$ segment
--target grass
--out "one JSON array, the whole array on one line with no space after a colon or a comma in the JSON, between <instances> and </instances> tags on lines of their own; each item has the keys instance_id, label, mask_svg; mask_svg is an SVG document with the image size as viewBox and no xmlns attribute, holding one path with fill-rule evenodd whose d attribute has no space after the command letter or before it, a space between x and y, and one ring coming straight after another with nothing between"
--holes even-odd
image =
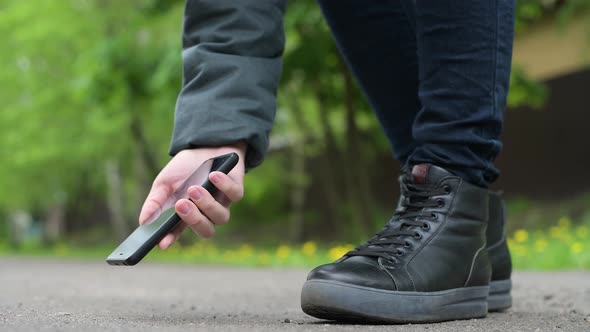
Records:
<instances>
[{"instance_id":1,"label":"grass","mask_svg":"<svg viewBox=\"0 0 590 332\"><path fill-rule=\"evenodd\" d=\"M165 251L155 250L149 254L146 261L194 264L202 264L250 266L297 267L312 267L338 259L354 246L350 244L342 244L324 248L313 242L307 242L297 246L281 245L274 247L259 247L248 244L231 247L217 245L211 241L200 241L194 244L186 246L176 245ZM569 218L563 216L555 225L546 230L535 230L515 229L508 239L515 269L536 270L579 269L590 269L590 228L585 224L574 226ZM26 243L18 249L11 248L5 243L0 242L0 255L17 255L89 259L104 259L112 251L114 247L76 247L62 243L49 247L43 247L35 243Z\"/></svg>"},{"instance_id":2,"label":"grass","mask_svg":"<svg viewBox=\"0 0 590 332\"><path fill-rule=\"evenodd\" d=\"M282 245L270 248L255 247L249 244L244 244L235 247L219 246L210 241L201 241L191 245L185 246L177 244L164 251L155 249L146 257L146 261L173 263L224 265L247 266L300 267L310 267L329 262L339 258L348 251L355 247L352 245L339 245L328 248L319 248L315 242L307 242L299 246ZM95 259L105 259L115 247L75 247L61 243L48 247L43 247L36 243L26 243L17 249L11 248L5 243L0 242L0 256L26 256L64 258Z\"/></svg>"},{"instance_id":3,"label":"grass","mask_svg":"<svg viewBox=\"0 0 590 332\"><path fill-rule=\"evenodd\" d=\"M547 230L538 230L530 232L524 229L518 229L514 231L508 242L515 268L520 269L554 270L557 269L590 269L590 227L584 224L576 226L572 226L572 221L566 217L562 217L556 225L552 226Z\"/></svg>"}]
</instances>

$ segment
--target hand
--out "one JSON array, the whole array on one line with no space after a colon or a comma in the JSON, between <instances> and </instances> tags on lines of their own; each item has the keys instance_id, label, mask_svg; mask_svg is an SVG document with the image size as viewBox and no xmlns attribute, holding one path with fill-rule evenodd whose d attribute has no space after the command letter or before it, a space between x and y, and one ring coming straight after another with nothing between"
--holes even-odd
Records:
<instances>
[{"instance_id":1,"label":"hand","mask_svg":"<svg viewBox=\"0 0 590 332\"><path fill-rule=\"evenodd\" d=\"M152 216L158 215L168 208L174 205L176 212L183 221L174 231L163 238L158 245L162 249L166 249L177 240L184 229L188 226L197 234L205 238L213 236L215 232L215 225L226 224L230 219L230 203L238 201L242 198L244 193L243 184L245 169L244 163L246 148L245 142L230 146L190 149L184 150L175 155L159 174L156 178L140 212L139 223L143 224L150 220ZM219 191L214 197L205 189L199 185L188 187L187 194L193 200L181 199L174 203L172 195L196 169L200 165L208 159L232 152L239 154L239 162L227 175L221 172L213 172L209 174L209 179Z\"/></svg>"}]
</instances>

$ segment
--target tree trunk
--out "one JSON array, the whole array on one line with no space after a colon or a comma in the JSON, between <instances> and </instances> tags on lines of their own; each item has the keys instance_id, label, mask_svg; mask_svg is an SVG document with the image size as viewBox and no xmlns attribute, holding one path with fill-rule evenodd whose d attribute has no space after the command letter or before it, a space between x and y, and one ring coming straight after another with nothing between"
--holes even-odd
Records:
<instances>
[{"instance_id":1,"label":"tree trunk","mask_svg":"<svg viewBox=\"0 0 590 332\"><path fill-rule=\"evenodd\" d=\"M125 220L125 215L123 207L123 193L121 177L118 161L114 160L110 160L106 162L105 169L108 188L108 195L107 199L110 217L110 222L113 230L113 234L119 239L121 240L125 238L128 231L128 227Z\"/></svg>"},{"instance_id":2,"label":"tree trunk","mask_svg":"<svg viewBox=\"0 0 590 332\"><path fill-rule=\"evenodd\" d=\"M22 210L17 210L11 214L9 218L9 239L10 243L13 248L19 248L22 244L24 240L26 231L32 223L32 218L30 214L26 211Z\"/></svg>"},{"instance_id":3,"label":"tree trunk","mask_svg":"<svg viewBox=\"0 0 590 332\"><path fill-rule=\"evenodd\" d=\"M356 110L355 105L356 92L351 74L344 62L340 59L340 71L344 80L345 115L346 131L346 151L343 155L347 167L345 172L347 187L353 208L357 210L355 214L359 219L355 221L366 234L372 233L374 215L373 210L374 206L370 186L370 178L360 145L361 141L360 133L356 119Z\"/></svg>"},{"instance_id":4,"label":"tree trunk","mask_svg":"<svg viewBox=\"0 0 590 332\"><path fill-rule=\"evenodd\" d=\"M154 179L153 175L150 170L147 169L146 165L143 161L142 157L136 152L133 156L133 166L135 181L136 188L133 192L133 196L129 198L132 202L127 210L126 209L127 214L126 215L131 218L138 218L138 213L142 206L151 188Z\"/></svg>"},{"instance_id":5,"label":"tree trunk","mask_svg":"<svg viewBox=\"0 0 590 332\"><path fill-rule=\"evenodd\" d=\"M346 203L345 199L342 195L338 187L338 183L340 183L344 180L338 178L342 176L342 169L347 168L337 146L334 134L328 119L328 115L323 102L323 98L319 86L315 88L317 101L319 108L318 114L323 140L325 144L325 148L321 158L322 162L317 164L319 177L320 186L324 192L329 223L333 230L339 230L342 225L338 220L342 220L342 212Z\"/></svg>"},{"instance_id":6,"label":"tree trunk","mask_svg":"<svg viewBox=\"0 0 590 332\"><path fill-rule=\"evenodd\" d=\"M131 114L130 129L133 140L134 138L135 145L142 161L144 164L151 178L155 178L160 172L160 168L145 136L142 125L140 117L136 110L131 110Z\"/></svg>"},{"instance_id":7,"label":"tree trunk","mask_svg":"<svg viewBox=\"0 0 590 332\"><path fill-rule=\"evenodd\" d=\"M47 209L46 216L46 220L44 225L43 236L43 242L47 245L52 244L58 241L63 235L65 226L64 221L65 223L65 208L63 204L56 204Z\"/></svg>"},{"instance_id":8,"label":"tree trunk","mask_svg":"<svg viewBox=\"0 0 590 332\"><path fill-rule=\"evenodd\" d=\"M305 176L305 146L302 144L303 140L297 140L291 149L291 167L290 176L292 180L291 182L290 199L291 210L289 224L289 237L292 243L297 243L301 241L303 237L305 216L304 210L306 185Z\"/></svg>"},{"instance_id":9,"label":"tree trunk","mask_svg":"<svg viewBox=\"0 0 590 332\"><path fill-rule=\"evenodd\" d=\"M289 238L291 243L298 243L303 239L305 216L304 210L305 200L305 195L307 187L305 163L306 161L305 144L308 128L302 115L297 98L293 92L289 108L294 119L295 127L292 134L295 139L290 148L291 159L290 179L290 205L289 228Z\"/></svg>"}]
</instances>

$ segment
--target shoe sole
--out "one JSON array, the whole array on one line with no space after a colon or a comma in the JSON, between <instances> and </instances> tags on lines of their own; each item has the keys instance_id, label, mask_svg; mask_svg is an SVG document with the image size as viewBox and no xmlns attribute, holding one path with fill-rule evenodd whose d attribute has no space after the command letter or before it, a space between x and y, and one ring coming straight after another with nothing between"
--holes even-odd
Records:
<instances>
[{"instance_id":1,"label":"shoe sole","mask_svg":"<svg viewBox=\"0 0 590 332\"><path fill-rule=\"evenodd\" d=\"M425 323L477 318L485 317L488 311L487 299L489 291L489 286L459 288L433 292L413 292L391 291L323 280L307 280L304 285L301 296L301 307L305 313L320 319L343 321L355 321L383 323Z\"/></svg>"},{"instance_id":2,"label":"shoe sole","mask_svg":"<svg viewBox=\"0 0 590 332\"><path fill-rule=\"evenodd\" d=\"M511 289L512 287L511 279L504 280L490 281L490 290L488 298L488 311L502 311L507 309L511 307L512 305Z\"/></svg>"}]
</instances>

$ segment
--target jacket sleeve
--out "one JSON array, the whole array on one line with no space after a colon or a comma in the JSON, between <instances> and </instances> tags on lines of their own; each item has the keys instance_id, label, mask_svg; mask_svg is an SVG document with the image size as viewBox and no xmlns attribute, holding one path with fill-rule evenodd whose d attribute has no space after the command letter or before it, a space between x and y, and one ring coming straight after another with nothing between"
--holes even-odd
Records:
<instances>
[{"instance_id":1,"label":"jacket sleeve","mask_svg":"<svg viewBox=\"0 0 590 332\"><path fill-rule=\"evenodd\" d=\"M268 147L268 139L276 110L276 93L282 67L281 58L284 46L283 16L287 0L186 0L182 39L183 49L183 86L176 104L173 135L169 154L174 155L183 149L207 146L217 146L245 141L248 145L245 163L247 170L262 163Z\"/></svg>"}]
</instances>

